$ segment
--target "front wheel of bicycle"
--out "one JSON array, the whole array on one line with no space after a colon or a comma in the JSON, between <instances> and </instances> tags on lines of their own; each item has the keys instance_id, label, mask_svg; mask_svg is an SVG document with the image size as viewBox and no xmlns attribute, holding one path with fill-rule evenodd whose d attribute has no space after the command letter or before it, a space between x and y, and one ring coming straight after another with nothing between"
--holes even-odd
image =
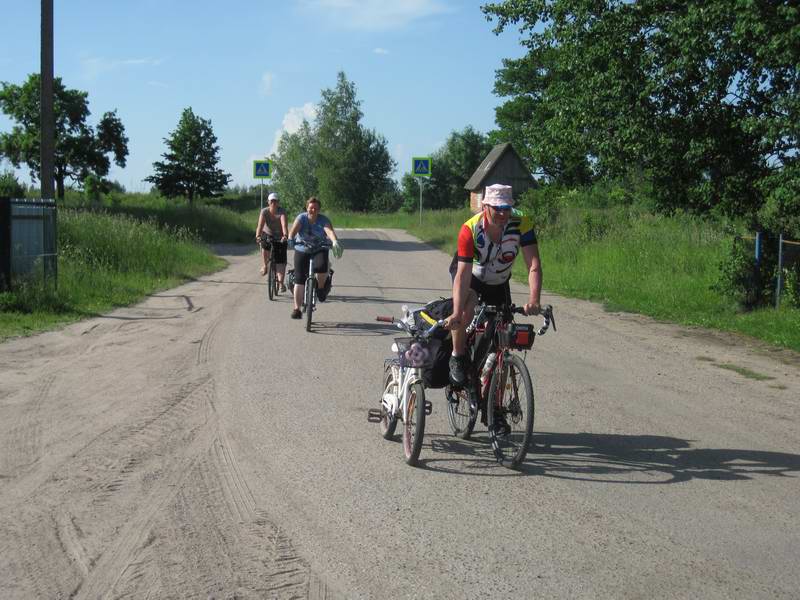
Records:
<instances>
[{"instance_id":1,"label":"front wheel of bicycle","mask_svg":"<svg viewBox=\"0 0 800 600\"><path fill-rule=\"evenodd\" d=\"M397 398L399 394L399 387L398 382L395 376L395 371L392 365L388 365L385 370L383 381L383 390L380 402L380 423L381 433L384 439L391 439L394 435L397 424L397 415L393 412L389 411L384 400L385 394L392 394Z\"/></svg>"},{"instance_id":2,"label":"front wheel of bicycle","mask_svg":"<svg viewBox=\"0 0 800 600\"><path fill-rule=\"evenodd\" d=\"M468 439L473 431L477 417L477 400L472 398L474 394L474 385L467 388L455 388L451 385L448 385L445 390L446 399L448 403L448 418L452 433L462 439Z\"/></svg>"},{"instance_id":3,"label":"front wheel of bicycle","mask_svg":"<svg viewBox=\"0 0 800 600\"><path fill-rule=\"evenodd\" d=\"M305 289L306 301L306 331L311 331L312 315L315 305L317 285L316 277L312 276L307 280Z\"/></svg>"},{"instance_id":4,"label":"front wheel of bicycle","mask_svg":"<svg viewBox=\"0 0 800 600\"><path fill-rule=\"evenodd\" d=\"M403 444L406 461L406 463L413 466L417 464L423 441L425 425L425 396L424 389L421 383L417 382L411 385L408 394L406 409L404 416L403 431Z\"/></svg>"},{"instance_id":5,"label":"front wheel of bicycle","mask_svg":"<svg viewBox=\"0 0 800 600\"><path fill-rule=\"evenodd\" d=\"M532 382L529 372L522 358L512 353L505 357L502 366L495 367L487 398L487 419L492 447L498 461L514 469L524 460L532 437L534 418L534 398Z\"/></svg>"},{"instance_id":6,"label":"front wheel of bicycle","mask_svg":"<svg viewBox=\"0 0 800 600\"><path fill-rule=\"evenodd\" d=\"M275 294L276 296L277 286L274 260L270 257L269 266L268 277L267 281L268 291L268 296L270 301L274 300Z\"/></svg>"}]
</instances>

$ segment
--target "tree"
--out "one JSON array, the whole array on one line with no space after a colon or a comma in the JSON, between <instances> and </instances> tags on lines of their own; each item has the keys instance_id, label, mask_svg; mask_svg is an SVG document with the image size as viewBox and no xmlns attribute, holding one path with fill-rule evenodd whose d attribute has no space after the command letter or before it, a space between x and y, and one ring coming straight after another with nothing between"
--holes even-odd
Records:
<instances>
[{"instance_id":1,"label":"tree","mask_svg":"<svg viewBox=\"0 0 800 600\"><path fill-rule=\"evenodd\" d=\"M169 198L185 197L191 206L195 197L205 197L224 190L232 176L217 168L219 148L209 120L196 116L190 107L184 109L176 130L167 138L163 138L169 150L161 156L166 160L153 163L155 173L143 180L154 184L161 194Z\"/></svg>"},{"instance_id":2,"label":"tree","mask_svg":"<svg viewBox=\"0 0 800 600\"><path fill-rule=\"evenodd\" d=\"M112 155L115 164L124 168L128 151L124 127L114 111L104 113L96 129L86 123L90 114L86 92L65 88L60 78L54 78L55 151L54 162L54 176L58 198L63 199L66 179L81 183L89 174L102 178L108 174L111 163L108 154ZM19 86L5 82L0 83L0 108L16 123L11 132L0 134L0 150L17 169L23 163L27 164L32 180L38 180L40 170L40 74L31 74L23 85Z\"/></svg>"},{"instance_id":3,"label":"tree","mask_svg":"<svg viewBox=\"0 0 800 600\"><path fill-rule=\"evenodd\" d=\"M498 73L494 91L510 99L497 110L498 123L524 154L552 178L566 182L624 175L631 170L642 170L650 179L660 207L669 210L680 208L700 212L717 211L753 219L769 194L769 181L787 183L774 175L797 160L800 113L800 46L796 42L800 13L790 0L766 2L714 0L678 3L661 0L528 0L507 0L482 7L488 18L498 18L497 33L512 23L519 25L528 54L520 59L503 61L504 67Z\"/></svg>"},{"instance_id":4,"label":"tree","mask_svg":"<svg viewBox=\"0 0 800 600\"><path fill-rule=\"evenodd\" d=\"M293 133L284 132L278 143L277 152L271 157L274 164L274 174L272 180L272 187L278 194L286 208L293 211L302 209L307 199L316 194L319 188L316 173L316 154L314 133L308 121L304 119L299 130Z\"/></svg>"},{"instance_id":5,"label":"tree","mask_svg":"<svg viewBox=\"0 0 800 600\"><path fill-rule=\"evenodd\" d=\"M338 72L336 88L323 90L315 124L316 172L319 188L318 193L326 205L347 210L365 210L376 204L391 186L389 179L396 165L388 152L386 139L373 130L368 130L359 123L363 115L356 94L355 84L347 80L345 72Z\"/></svg>"}]
</instances>

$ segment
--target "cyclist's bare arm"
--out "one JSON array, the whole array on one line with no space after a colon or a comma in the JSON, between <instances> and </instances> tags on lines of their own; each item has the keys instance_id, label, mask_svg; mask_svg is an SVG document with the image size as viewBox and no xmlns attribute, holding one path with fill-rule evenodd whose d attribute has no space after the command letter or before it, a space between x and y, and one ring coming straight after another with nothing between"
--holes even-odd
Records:
<instances>
[{"instance_id":1,"label":"cyclist's bare arm","mask_svg":"<svg viewBox=\"0 0 800 600\"><path fill-rule=\"evenodd\" d=\"M528 301L525 305L526 314L538 314L540 309L541 297L542 274L541 263L537 244L522 246L522 251L528 272L529 297Z\"/></svg>"},{"instance_id":2,"label":"cyclist's bare arm","mask_svg":"<svg viewBox=\"0 0 800 600\"><path fill-rule=\"evenodd\" d=\"M292 227L289 231L288 236L290 238L294 238L299 230L300 226L300 220L299 216L298 216L293 223Z\"/></svg>"},{"instance_id":3,"label":"cyclist's bare arm","mask_svg":"<svg viewBox=\"0 0 800 600\"><path fill-rule=\"evenodd\" d=\"M256 230L255 234L256 240L258 240L264 228L266 223L266 219L263 213L260 213Z\"/></svg>"},{"instance_id":4,"label":"cyclist's bare arm","mask_svg":"<svg viewBox=\"0 0 800 600\"><path fill-rule=\"evenodd\" d=\"M333 243L337 243L338 240L332 225L326 225L324 228L326 235L330 240Z\"/></svg>"},{"instance_id":5,"label":"cyclist's bare arm","mask_svg":"<svg viewBox=\"0 0 800 600\"><path fill-rule=\"evenodd\" d=\"M287 229L287 221L286 214L282 213L280 216L280 222L283 239L284 242L289 237Z\"/></svg>"}]
</instances>

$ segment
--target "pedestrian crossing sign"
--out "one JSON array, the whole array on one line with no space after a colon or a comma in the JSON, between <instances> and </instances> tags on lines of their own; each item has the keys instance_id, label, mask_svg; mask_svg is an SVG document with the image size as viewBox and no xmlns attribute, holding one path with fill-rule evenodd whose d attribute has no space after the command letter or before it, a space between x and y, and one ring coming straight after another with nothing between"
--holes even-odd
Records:
<instances>
[{"instance_id":1,"label":"pedestrian crossing sign","mask_svg":"<svg viewBox=\"0 0 800 600\"><path fill-rule=\"evenodd\" d=\"M268 160L254 160L253 165L254 179L269 179L271 176L271 162Z\"/></svg>"},{"instance_id":2,"label":"pedestrian crossing sign","mask_svg":"<svg viewBox=\"0 0 800 600\"><path fill-rule=\"evenodd\" d=\"M412 175L418 177L431 177L431 157L412 157Z\"/></svg>"}]
</instances>

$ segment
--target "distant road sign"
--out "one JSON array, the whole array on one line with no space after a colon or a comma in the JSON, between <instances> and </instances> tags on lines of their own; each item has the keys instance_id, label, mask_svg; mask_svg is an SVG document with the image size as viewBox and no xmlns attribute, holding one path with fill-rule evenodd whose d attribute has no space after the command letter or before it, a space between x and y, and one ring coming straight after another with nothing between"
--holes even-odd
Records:
<instances>
[{"instance_id":1,"label":"distant road sign","mask_svg":"<svg viewBox=\"0 0 800 600\"><path fill-rule=\"evenodd\" d=\"M271 162L268 160L253 160L253 177L256 179L267 179L271 177Z\"/></svg>"},{"instance_id":2,"label":"distant road sign","mask_svg":"<svg viewBox=\"0 0 800 600\"><path fill-rule=\"evenodd\" d=\"M431 157L412 157L412 175L419 177L431 177Z\"/></svg>"}]
</instances>

